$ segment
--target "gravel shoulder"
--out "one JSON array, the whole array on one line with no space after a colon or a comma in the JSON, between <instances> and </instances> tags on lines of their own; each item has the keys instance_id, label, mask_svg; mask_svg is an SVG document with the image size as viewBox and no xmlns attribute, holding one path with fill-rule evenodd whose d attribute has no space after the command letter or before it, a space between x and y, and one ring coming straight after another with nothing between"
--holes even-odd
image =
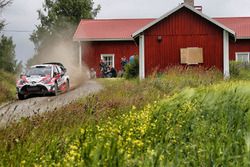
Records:
<instances>
[{"instance_id":1,"label":"gravel shoulder","mask_svg":"<svg viewBox=\"0 0 250 167\"><path fill-rule=\"evenodd\" d=\"M0 107L0 127L4 127L13 122L13 121L17 121L21 119L22 118L32 117L33 115L40 114L45 112L49 112L53 111L58 108L62 107L82 97L84 97L92 93L95 93L99 91L103 88L102 85L92 80L88 80L90 81L87 81L81 86L66 93L61 94L57 96L35 97L20 101L16 101L12 103L4 105L5 106Z\"/></svg>"}]
</instances>

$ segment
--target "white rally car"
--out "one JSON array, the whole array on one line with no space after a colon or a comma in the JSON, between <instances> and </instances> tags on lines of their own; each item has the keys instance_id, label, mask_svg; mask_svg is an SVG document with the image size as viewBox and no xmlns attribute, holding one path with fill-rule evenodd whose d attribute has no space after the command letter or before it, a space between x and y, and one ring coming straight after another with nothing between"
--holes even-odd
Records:
<instances>
[{"instance_id":1,"label":"white rally car","mask_svg":"<svg viewBox=\"0 0 250 167\"><path fill-rule=\"evenodd\" d=\"M69 81L69 77L66 73L66 68L60 63L44 63L46 64L35 65L30 67L25 74L21 75L19 80L18 80L16 85L17 93L19 99L22 100L28 97L29 95L36 94L44 95L49 94L57 95L58 93L59 92L68 91L70 86Z\"/></svg>"}]
</instances>

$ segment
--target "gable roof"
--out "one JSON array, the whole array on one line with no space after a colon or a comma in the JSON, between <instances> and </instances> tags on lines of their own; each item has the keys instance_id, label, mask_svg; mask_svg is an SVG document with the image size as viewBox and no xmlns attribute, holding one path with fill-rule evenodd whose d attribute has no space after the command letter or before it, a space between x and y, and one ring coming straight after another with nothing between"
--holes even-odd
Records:
<instances>
[{"instance_id":1,"label":"gable roof","mask_svg":"<svg viewBox=\"0 0 250 167\"><path fill-rule=\"evenodd\" d=\"M134 40L131 36L132 32L133 33L142 27L143 27L154 20L156 19L97 19L95 20L81 20L81 21L74 35L73 40L76 41L119 41Z\"/></svg>"},{"instance_id":2,"label":"gable roof","mask_svg":"<svg viewBox=\"0 0 250 167\"><path fill-rule=\"evenodd\" d=\"M221 23L231 29L235 31L236 33L236 39L250 39L250 17L226 17L222 18L212 18L215 20Z\"/></svg>"},{"instance_id":3,"label":"gable roof","mask_svg":"<svg viewBox=\"0 0 250 167\"><path fill-rule=\"evenodd\" d=\"M215 24L223 29L236 36L236 39L250 39L250 17L230 17L210 18L202 13L187 5L184 4L179 6L173 10L164 15L158 19L148 18L150 19L107 19L85 20L81 20L81 21L74 35L73 40L76 41L129 41L134 39L131 36L135 37L148 28L154 25L160 21L183 7L187 8L198 14L204 18Z\"/></svg>"},{"instance_id":4,"label":"gable roof","mask_svg":"<svg viewBox=\"0 0 250 167\"><path fill-rule=\"evenodd\" d=\"M224 25L213 19L207 16L199 11L188 5L184 3L183 3L164 15L148 24L134 33L132 35L133 38L137 37L140 34L149 28L155 25L156 24L169 16L182 8L184 8L184 7L190 10L199 15L205 19L216 25L221 28L233 35L235 36L235 32Z\"/></svg>"}]
</instances>

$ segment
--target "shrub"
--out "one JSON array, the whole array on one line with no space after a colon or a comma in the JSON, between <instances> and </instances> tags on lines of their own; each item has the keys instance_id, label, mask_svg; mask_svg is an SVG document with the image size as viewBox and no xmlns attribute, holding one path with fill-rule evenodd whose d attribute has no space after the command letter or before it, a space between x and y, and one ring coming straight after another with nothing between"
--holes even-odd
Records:
<instances>
[{"instance_id":1,"label":"shrub","mask_svg":"<svg viewBox=\"0 0 250 167\"><path fill-rule=\"evenodd\" d=\"M192 88L201 86L205 85L209 85L219 82L217 81L222 81L223 77L221 71L215 68L207 69L203 67L190 67L186 68L181 66L177 66L167 69L164 74L163 72L160 76L158 75L151 75L148 80L148 82L152 83L156 88L166 93L173 92L173 93L177 92L182 91L183 88L188 87L192 87Z\"/></svg>"},{"instance_id":2,"label":"shrub","mask_svg":"<svg viewBox=\"0 0 250 167\"><path fill-rule=\"evenodd\" d=\"M232 61L230 61L230 74L232 77L239 76L240 72L240 62Z\"/></svg>"},{"instance_id":3,"label":"shrub","mask_svg":"<svg viewBox=\"0 0 250 167\"><path fill-rule=\"evenodd\" d=\"M13 74L1 71L0 72L0 104L15 99L15 76Z\"/></svg>"},{"instance_id":4,"label":"shrub","mask_svg":"<svg viewBox=\"0 0 250 167\"><path fill-rule=\"evenodd\" d=\"M135 56L134 61L129 63L125 66L125 70L124 77L127 79L136 78L139 74L139 60L138 56Z\"/></svg>"},{"instance_id":5,"label":"shrub","mask_svg":"<svg viewBox=\"0 0 250 167\"><path fill-rule=\"evenodd\" d=\"M240 79L249 80L250 78L250 63L246 62L241 62L231 61L230 64L230 74L233 79Z\"/></svg>"}]
</instances>

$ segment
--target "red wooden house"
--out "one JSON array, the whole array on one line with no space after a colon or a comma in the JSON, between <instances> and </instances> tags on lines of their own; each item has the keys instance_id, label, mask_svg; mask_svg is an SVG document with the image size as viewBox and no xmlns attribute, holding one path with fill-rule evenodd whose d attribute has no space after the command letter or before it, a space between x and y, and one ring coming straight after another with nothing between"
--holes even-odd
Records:
<instances>
[{"instance_id":1,"label":"red wooden house","mask_svg":"<svg viewBox=\"0 0 250 167\"><path fill-rule=\"evenodd\" d=\"M74 36L74 40L79 42L79 58L90 68L95 68L99 72L99 63L100 59L104 59L109 64L113 66L117 69L121 69L120 63L120 59L124 56L128 58L132 55L139 54L140 78L143 78L151 73L154 69L163 70L168 66L179 65L191 58L186 57L182 57L182 49L195 48L202 50L201 55L201 61L193 60L191 61L206 67L212 67L214 66L223 71L225 76L229 76L229 60L249 61L250 57L250 18L210 18L194 8L192 3L188 4L184 3L157 19L140 19L86 20L81 21Z\"/></svg>"},{"instance_id":2,"label":"red wooden house","mask_svg":"<svg viewBox=\"0 0 250 167\"><path fill-rule=\"evenodd\" d=\"M139 50L137 45L131 35L136 31L149 23L155 19L99 19L97 20L82 20L79 25L74 36L74 40L79 42L79 48L80 58L89 68L93 68L97 71L97 75L100 76L99 63L101 59L104 59L108 65L112 65L114 67L118 70L122 69L121 68L121 58L125 56L128 59L130 55L139 54Z\"/></svg>"}]
</instances>

